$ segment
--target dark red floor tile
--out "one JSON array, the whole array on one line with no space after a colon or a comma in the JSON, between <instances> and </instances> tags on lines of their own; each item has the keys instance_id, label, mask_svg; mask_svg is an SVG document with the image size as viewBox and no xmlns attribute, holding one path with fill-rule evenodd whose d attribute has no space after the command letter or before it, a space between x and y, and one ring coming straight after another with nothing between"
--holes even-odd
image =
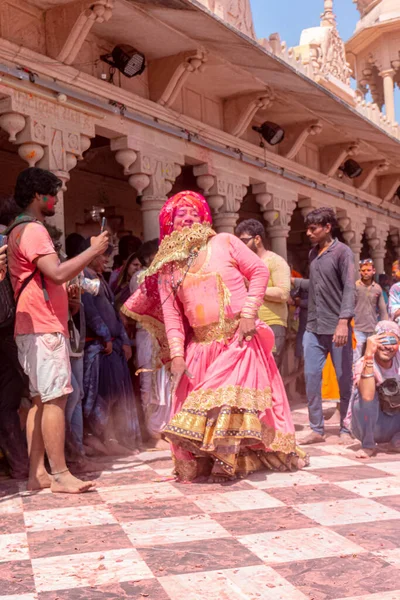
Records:
<instances>
[{"instance_id":1,"label":"dark red floor tile","mask_svg":"<svg viewBox=\"0 0 400 600\"><path fill-rule=\"evenodd\" d=\"M384 591L399 590L400 571L374 555L366 553L357 555L351 555L344 557L327 558L287 563L283 565L273 565L274 570L290 582L308 598L315 600L332 600L336 598L342 598L367 595Z\"/></svg>"},{"instance_id":2,"label":"dark red floor tile","mask_svg":"<svg viewBox=\"0 0 400 600\"><path fill-rule=\"evenodd\" d=\"M204 512L186 497L178 497L171 499L163 499L148 501L150 500L143 501L127 502L116 504L110 504L109 508L114 516L121 522L170 517L176 517L199 514Z\"/></svg>"},{"instance_id":3,"label":"dark red floor tile","mask_svg":"<svg viewBox=\"0 0 400 600\"><path fill-rule=\"evenodd\" d=\"M136 548L156 577L179 574L203 571L213 571L223 569L229 569L262 564L261 560L236 540L229 538L220 538L220 539L163 545L152 548Z\"/></svg>"},{"instance_id":4,"label":"dark red floor tile","mask_svg":"<svg viewBox=\"0 0 400 600\"><path fill-rule=\"evenodd\" d=\"M289 505L293 505L305 503L310 503L325 502L333 500L344 500L354 498L360 498L357 495L332 484L321 485L317 485L293 486L289 487L268 489L268 494Z\"/></svg>"},{"instance_id":5,"label":"dark red floor tile","mask_svg":"<svg viewBox=\"0 0 400 600\"><path fill-rule=\"evenodd\" d=\"M126 598L137 600L170 600L169 596L165 592L160 584L154 579L145 579L145 580L93 587L76 588L42 593L38 595L38 600L122 600Z\"/></svg>"},{"instance_id":6,"label":"dark red floor tile","mask_svg":"<svg viewBox=\"0 0 400 600\"><path fill-rule=\"evenodd\" d=\"M358 480L389 476L388 474L373 467L360 462L360 465L341 467L335 467L324 469L313 469L312 473L327 481L334 483L336 482Z\"/></svg>"},{"instance_id":7,"label":"dark red floor tile","mask_svg":"<svg viewBox=\"0 0 400 600\"><path fill-rule=\"evenodd\" d=\"M25 528L23 512L15 514L0 514L0 535L24 532ZM1 506L1 500L0 502L0 508Z\"/></svg>"},{"instance_id":8,"label":"dark red floor tile","mask_svg":"<svg viewBox=\"0 0 400 600\"><path fill-rule=\"evenodd\" d=\"M220 513L215 513L211 515L212 519L217 522L233 535L238 537L240 536L266 532L315 527L316 523L304 515L289 507L281 507L276 508Z\"/></svg>"},{"instance_id":9,"label":"dark red floor tile","mask_svg":"<svg viewBox=\"0 0 400 600\"><path fill-rule=\"evenodd\" d=\"M149 469L147 470L134 471L126 473L113 473L101 474L96 480L97 487L104 487L126 485L134 485L149 482L160 477L153 469Z\"/></svg>"},{"instance_id":10,"label":"dark red floor tile","mask_svg":"<svg viewBox=\"0 0 400 600\"><path fill-rule=\"evenodd\" d=\"M392 496L374 497L373 499L374 501L399 511L400 513L400 495L394 495Z\"/></svg>"},{"instance_id":11,"label":"dark red floor tile","mask_svg":"<svg viewBox=\"0 0 400 600\"><path fill-rule=\"evenodd\" d=\"M8 596L22 594L35 593L35 587L31 563L28 559L23 561L13 561L0 563L0 594L3 596Z\"/></svg>"},{"instance_id":12,"label":"dark red floor tile","mask_svg":"<svg viewBox=\"0 0 400 600\"><path fill-rule=\"evenodd\" d=\"M131 548L132 544L126 534L118 524L106 524L102 525L78 528L50 530L34 532L27 532L31 558L39 558L62 555L101 551L127 548Z\"/></svg>"},{"instance_id":13,"label":"dark red floor tile","mask_svg":"<svg viewBox=\"0 0 400 600\"><path fill-rule=\"evenodd\" d=\"M303 449L310 457L317 456L327 456L330 454L323 450L323 445L319 446L304 446Z\"/></svg>"},{"instance_id":14,"label":"dark red floor tile","mask_svg":"<svg viewBox=\"0 0 400 600\"><path fill-rule=\"evenodd\" d=\"M80 506L87 506L104 503L99 494L95 491L91 491L83 494L54 494L46 492L27 494L22 496L23 506L25 511L32 511L53 509Z\"/></svg>"},{"instance_id":15,"label":"dark red floor tile","mask_svg":"<svg viewBox=\"0 0 400 600\"><path fill-rule=\"evenodd\" d=\"M174 464L173 460L169 457L165 458L145 461L147 462L145 463L153 469L171 469L171 473L172 472L174 468Z\"/></svg>"},{"instance_id":16,"label":"dark red floor tile","mask_svg":"<svg viewBox=\"0 0 400 600\"><path fill-rule=\"evenodd\" d=\"M360 523L342 526L332 527L332 529L344 537L369 551L377 551L385 549L391 549L400 547L400 520L385 520L374 522Z\"/></svg>"},{"instance_id":17,"label":"dark red floor tile","mask_svg":"<svg viewBox=\"0 0 400 600\"><path fill-rule=\"evenodd\" d=\"M6 480L1 482L0 483L0 502L1 504L1 499L16 496L18 496L19 492L19 488L17 482L13 480Z\"/></svg>"}]
</instances>

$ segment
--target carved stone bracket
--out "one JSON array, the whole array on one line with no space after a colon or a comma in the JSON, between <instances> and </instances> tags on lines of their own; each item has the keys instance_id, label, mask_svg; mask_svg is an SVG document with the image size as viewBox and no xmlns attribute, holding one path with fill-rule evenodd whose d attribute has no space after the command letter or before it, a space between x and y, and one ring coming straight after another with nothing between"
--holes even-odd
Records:
<instances>
[{"instance_id":1,"label":"carved stone bracket","mask_svg":"<svg viewBox=\"0 0 400 600\"><path fill-rule=\"evenodd\" d=\"M138 196L141 196L141 209L143 216L143 233L145 241L157 238L159 234L158 214L171 190L176 179L181 172L181 167L184 163L184 156L176 155L166 150L163 152L132 137L127 136L111 140L111 150L116 151L115 158L123 167L125 175L129 175L129 183L136 191Z\"/></svg>"},{"instance_id":2,"label":"carved stone bracket","mask_svg":"<svg viewBox=\"0 0 400 600\"><path fill-rule=\"evenodd\" d=\"M289 159L294 159L305 143L309 136L315 136L322 132L322 123L317 120L296 125L291 128L286 128L286 136L279 148L282 155Z\"/></svg>"},{"instance_id":3,"label":"carved stone bracket","mask_svg":"<svg viewBox=\"0 0 400 600\"><path fill-rule=\"evenodd\" d=\"M211 168L206 164L194 166L193 171L197 179L197 183L201 188L206 196L214 217L214 224L216 231L233 233L239 216L239 212L242 201L247 192L247 188L249 184L249 178L219 170L215 170Z\"/></svg>"},{"instance_id":4,"label":"carved stone bracket","mask_svg":"<svg viewBox=\"0 0 400 600\"><path fill-rule=\"evenodd\" d=\"M379 195L383 201L392 202L397 190L400 185L400 174L394 174L385 176L379 178Z\"/></svg>"},{"instance_id":5,"label":"carved stone bracket","mask_svg":"<svg viewBox=\"0 0 400 600\"><path fill-rule=\"evenodd\" d=\"M361 190L366 190L372 181L374 177L380 175L385 172L389 169L389 163L384 158L383 160L373 161L366 163L362 163L363 172L355 181L357 187Z\"/></svg>"},{"instance_id":6,"label":"carved stone bracket","mask_svg":"<svg viewBox=\"0 0 400 600\"><path fill-rule=\"evenodd\" d=\"M359 150L359 146L358 142L352 142L347 144L340 144L324 147L322 154L322 171L329 177L333 177L336 173L341 165L346 159L346 158L355 156Z\"/></svg>"},{"instance_id":7,"label":"carved stone bracket","mask_svg":"<svg viewBox=\"0 0 400 600\"><path fill-rule=\"evenodd\" d=\"M226 100L224 106L224 113L225 127L228 132L235 136L240 137L244 134L259 110L264 110L272 104L274 99L274 95L269 89L262 93L250 94Z\"/></svg>"},{"instance_id":8,"label":"carved stone bracket","mask_svg":"<svg viewBox=\"0 0 400 600\"><path fill-rule=\"evenodd\" d=\"M203 72L208 58L206 50L197 49L197 51L187 52L165 59L161 59L153 62L150 66L150 79L156 84L157 90L157 96L156 101L160 104L167 107L171 107L177 98L185 83L189 77L197 72Z\"/></svg>"},{"instance_id":9,"label":"carved stone bracket","mask_svg":"<svg viewBox=\"0 0 400 600\"><path fill-rule=\"evenodd\" d=\"M86 0L82 2L73 2L65 6L57 6L47 11L46 18L48 30L49 44L49 49L50 55L54 56L58 61L69 65L73 63L82 47L93 26L97 23L102 23L107 21L111 18L114 5L114 0ZM60 20L64 25L60 28ZM66 35L62 35L65 30Z\"/></svg>"}]
</instances>

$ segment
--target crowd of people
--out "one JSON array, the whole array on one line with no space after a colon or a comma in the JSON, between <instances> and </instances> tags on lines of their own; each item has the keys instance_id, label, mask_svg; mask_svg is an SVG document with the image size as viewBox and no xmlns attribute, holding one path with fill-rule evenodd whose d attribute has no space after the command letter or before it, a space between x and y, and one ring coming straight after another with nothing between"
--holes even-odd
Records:
<instances>
[{"instance_id":1,"label":"crowd of people","mask_svg":"<svg viewBox=\"0 0 400 600\"><path fill-rule=\"evenodd\" d=\"M1 204L0 219L7 237L0 250L0 446L14 478L27 478L29 491L50 487L53 492L78 493L90 490L95 484L71 474L100 469L102 457L136 453L147 443L157 446L163 437L170 444L177 480L186 482L205 478L213 482L224 482L262 469L291 470L308 466L307 453L297 446L289 401L280 375L287 345L289 308L299 316L295 355L303 366L310 426L299 442L303 445L325 442L322 390L328 360L332 361L329 379L336 378L340 403L340 443L348 445L361 441L358 458L368 458L377 451L377 444L389 444L388 450L400 451L400 263L393 263L393 287L388 277L377 280L372 259L361 260L357 282L352 250L333 236L337 223L334 211L327 207L311 211L304 222L311 245L308 280L293 271L283 258L269 250L264 226L254 218L240 222L234 235L214 233L209 205L201 195L187 190L168 199L160 213L160 239L144 242L131 235L121 238L113 272L106 272L113 251L108 230L88 240L75 233L66 238L66 255L56 250L44 220L54 215L61 182L53 173L32 167L19 174L13 198Z\"/></svg>"}]
</instances>

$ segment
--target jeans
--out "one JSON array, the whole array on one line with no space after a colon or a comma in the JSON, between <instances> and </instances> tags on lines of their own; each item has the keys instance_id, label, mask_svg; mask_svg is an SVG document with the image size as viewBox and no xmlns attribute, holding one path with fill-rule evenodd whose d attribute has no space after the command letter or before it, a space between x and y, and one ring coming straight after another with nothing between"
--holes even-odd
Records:
<instances>
[{"instance_id":1,"label":"jeans","mask_svg":"<svg viewBox=\"0 0 400 600\"><path fill-rule=\"evenodd\" d=\"M68 445L72 446L71 451L74 455L75 451L80 455L84 455L83 442L83 411L82 407L83 389L83 357L71 357L71 383L74 391L68 397L65 414L66 418Z\"/></svg>"},{"instance_id":2,"label":"jeans","mask_svg":"<svg viewBox=\"0 0 400 600\"><path fill-rule=\"evenodd\" d=\"M381 410L379 402L378 393L376 393L373 401L368 402L363 400L357 388L354 391L354 397L352 409L352 431L355 437L360 440L363 448L374 448L376 443L384 443L392 441L394 437L400 435L400 413L392 415L388 415Z\"/></svg>"},{"instance_id":3,"label":"jeans","mask_svg":"<svg viewBox=\"0 0 400 600\"><path fill-rule=\"evenodd\" d=\"M21 429L18 412L24 387L28 385L19 363L17 348L14 339L13 328L0 328L0 446L6 458L11 470L11 475L16 478L25 478L28 473L28 456L25 436Z\"/></svg>"},{"instance_id":4,"label":"jeans","mask_svg":"<svg viewBox=\"0 0 400 600\"><path fill-rule=\"evenodd\" d=\"M356 337L357 345L353 352L353 363L357 362L364 354L367 340L375 332L368 332L368 333L356 330L354 332Z\"/></svg>"},{"instance_id":5,"label":"jeans","mask_svg":"<svg viewBox=\"0 0 400 600\"><path fill-rule=\"evenodd\" d=\"M281 325L270 325L275 337L275 344L273 354L276 363L279 370L281 367L283 358L283 354L285 346L287 328Z\"/></svg>"},{"instance_id":6,"label":"jeans","mask_svg":"<svg viewBox=\"0 0 400 600\"><path fill-rule=\"evenodd\" d=\"M321 394L322 378L322 372L328 353L330 353L338 381L340 393L340 433L350 433L344 424L352 391L352 331L349 327L347 344L342 347L336 347L333 342L333 334L317 334L306 331L303 338L304 360L304 369L310 426L312 430L322 435L324 434L324 423Z\"/></svg>"}]
</instances>

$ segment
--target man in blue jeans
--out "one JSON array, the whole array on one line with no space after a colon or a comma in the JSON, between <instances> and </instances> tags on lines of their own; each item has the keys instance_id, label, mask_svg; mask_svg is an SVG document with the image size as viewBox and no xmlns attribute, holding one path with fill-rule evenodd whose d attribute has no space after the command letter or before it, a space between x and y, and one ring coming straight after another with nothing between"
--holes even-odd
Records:
<instances>
[{"instance_id":1,"label":"man in blue jeans","mask_svg":"<svg viewBox=\"0 0 400 600\"><path fill-rule=\"evenodd\" d=\"M303 338L304 366L309 417L311 432L300 441L304 444L311 444L325 441L324 430L324 421L321 396L322 372L328 353L330 353L338 381L340 393L340 433L341 443L350 443L352 438L344 423L348 408L352 389L352 333L350 323L354 315L355 307L355 271L353 254L350 248L333 237L332 232L338 225L333 208L323 207L314 210L308 214L305 220L307 235L313 247L310 253L310 273L309 280L299 280L300 289L308 289L309 295L307 327Z\"/></svg>"}]
</instances>

